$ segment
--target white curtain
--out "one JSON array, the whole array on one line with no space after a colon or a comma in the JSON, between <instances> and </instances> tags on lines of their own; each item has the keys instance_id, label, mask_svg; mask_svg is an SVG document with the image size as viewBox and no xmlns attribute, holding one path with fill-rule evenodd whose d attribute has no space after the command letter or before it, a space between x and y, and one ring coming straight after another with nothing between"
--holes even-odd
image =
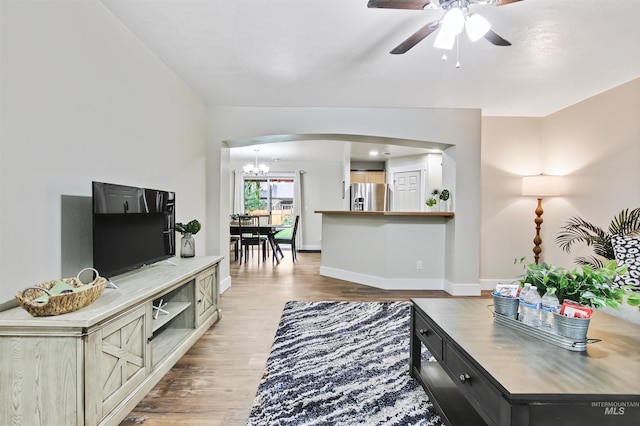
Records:
<instances>
[{"instance_id":1,"label":"white curtain","mask_svg":"<svg viewBox=\"0 0 640 426\"><path fill-rule=\"evenodd\" d=\"M243 174L242 170L233 170L234 183L233 202L232 210L234 214L245 214L244 205L244 183Z\"/></svg>"},{"instance_id":2,"label":"white curtain","mask_svg":"<svg viewBox=\"0 0 640 426\"><path fill-rule=\"evenodd\" d=\"M293 211L294 215L294 221L296 216L300 216L296 238L296 246L299 250L302 246L302 234L301 230L302 224L302 218L301 214L302 210L302 184L301 180L303 172L304 171L298 170L295 172L294 187L294 207Z\"/></svg>"}]
</instances>

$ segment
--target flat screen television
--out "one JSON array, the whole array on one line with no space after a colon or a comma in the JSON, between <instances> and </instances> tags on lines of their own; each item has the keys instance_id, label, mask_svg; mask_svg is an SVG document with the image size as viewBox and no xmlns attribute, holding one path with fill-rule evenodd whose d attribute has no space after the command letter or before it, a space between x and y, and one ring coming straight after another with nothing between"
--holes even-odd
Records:
<instances>
[{"instance_id":1,"label":"flat screen television","mask_svg":"<svg viewBox=\"0 0 640 426\"><path fill-rule=\"evenodd\" d=\"M93 266L103 277L108 278L173 257L176 251L175 242L175 192L158 190L94 181L92 185L93 225Z\"/></svg>"}]
</instances>

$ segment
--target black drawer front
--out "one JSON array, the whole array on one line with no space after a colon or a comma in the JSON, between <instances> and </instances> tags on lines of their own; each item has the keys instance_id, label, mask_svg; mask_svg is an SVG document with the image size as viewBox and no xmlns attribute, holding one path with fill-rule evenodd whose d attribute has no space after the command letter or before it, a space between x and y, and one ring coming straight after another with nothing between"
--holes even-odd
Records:
<instances>
[{"instance_id":1,"label":"black drawer front","mask_svg":"<svg viewBox=\"0 0 640 426\"><path fill-rule=\"evenodd\" d=\"M440 360L443 360L443 339L420 313L416 309L414 319L415 323L413 329L418 337L434 356Z\"/></svg>"},{"instance_id":2,"label":"black drawer front","mask_svg":"<svg viewBox=\"0 0 640 426\"><path fill-rule=\"evenodd\" d=\"M497 424L499 423L500 406L502 402L502 397L491 385L483 375L469 364L463 356L455 351L450 345L445 345L445 355L446 359L445 366L449 370L454 381L457 385L467 397L467 398L483 417L487 417Z\"/></svg>"}]
</instances>

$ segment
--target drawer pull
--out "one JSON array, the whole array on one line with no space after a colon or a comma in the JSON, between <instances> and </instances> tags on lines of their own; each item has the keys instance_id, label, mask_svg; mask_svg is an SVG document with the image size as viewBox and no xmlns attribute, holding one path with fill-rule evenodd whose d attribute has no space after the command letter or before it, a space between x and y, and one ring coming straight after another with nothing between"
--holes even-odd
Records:
<instances>
[{"instance_id":1,"label":"drawer pull","mask_svg":"<svg viewBox=\"0 0 640 426\"><path fill-rule=\"evenodd\" d=\"M469 374L465 373L466 374L461 374L459 377L460 382L463 383L463 384L471 381L471 377Z\"/></svg>"},{"instance_id":2,"label":"drawer pull","mask_svg":"<svg viewBox=\"0 0 640 426\"><path fill-rule=\"evenodd\" d=\"M429 331L428 329L419 329L419 333L424 336L427 336Z\"/></svg>"}]
</instances>

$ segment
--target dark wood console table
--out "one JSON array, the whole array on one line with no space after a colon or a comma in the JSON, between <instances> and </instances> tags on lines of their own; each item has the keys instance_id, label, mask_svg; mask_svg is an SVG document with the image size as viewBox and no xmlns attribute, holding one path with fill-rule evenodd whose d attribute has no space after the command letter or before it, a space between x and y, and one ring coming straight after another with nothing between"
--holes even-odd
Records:
<instances>
[{"instance_id":1,"label":"dark wood console table","mask_svg":"<svg viewBox=\"0 0 640 426\"><path fill-rule=\"evenodd\" d=\"M492 300L473 298L447 299L412 299L410 366L411 373L421 384L447 424L458 426L485 425L516 426L581 425L616 426L640 424L640 327L600 312L594 313L587 337L602 340L588 345L586 352L572 352L529 336L519 334L516 330L494 323L493 314L488 308ZM433 363L421 358L422 345L426 346L438 361Z\"/></svg>"}]
</instances>

